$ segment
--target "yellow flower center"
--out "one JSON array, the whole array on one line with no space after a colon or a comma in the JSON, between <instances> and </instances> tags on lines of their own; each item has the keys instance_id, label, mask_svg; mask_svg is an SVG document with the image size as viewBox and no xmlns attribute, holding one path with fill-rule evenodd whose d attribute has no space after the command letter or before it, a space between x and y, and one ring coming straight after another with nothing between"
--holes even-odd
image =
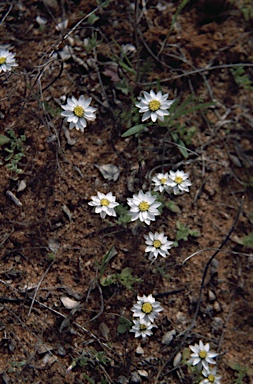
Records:
<instances>
[{"instance_id":1,"label":"yellow flower center","mask_svg":"<svg viewBox=\"0 0 253 384\"><path fill-rule=\"evenodd\" d=\"M208 376L208 378L209 382L214 383L215 381L215 376L211 374Z\"/></svg>"},{"instance_id":2,"label":"yellow flower center","mask_svg":"<svg viewBox=\"0 0 253 384\"><path fill-rule=\"evenodd\" d=\"M142 308L142 311L146 314L150 314L153 310L153 305L152 307L151 303L147 302L143 304L141 310Z\"/></svg>"},{"instance_id":3,"label":"yellow flower center","mask_svg":"<svg viewBox=\"0 0 253 384\"><path fill-rule=\"evenodd\" d=\"M6 64L6 58L4 57L0 57L0 65L4 64L5 62Z\"/></svg>"},{"instance_id":4,"label":"yellow flower center","mask_svg":"<svg viewBox=\"0 0 253 384\"><path fill-rule=\"evenodd\" d=\"M161 244L161 241L159 240L154 240L153 242L153 246L156 248L160 248Z\"/></svg>"},{"instance_id":5,"label":"yellow flower center","mask_svg":"<svg viewBox=\"0 0 253 384\"><path fill-rule=\"evenodd\" d=\"M145 201L144 201L140 203L139 206L140 211L147 211L149 209L150 205Z\"/></svg>"},{"instance_id":6,"label":"yellow flower center","mask_svg":"<svg viewBox=\"0 0 253 384\"><path fill-rule=\"evenodd\" d=\"M160 108L161 104L158 100L153 100L149 102L149 109L154 112L158 110Z\"/></svg>"},{"instance_id":7,"label":"yellow flower center","mask_svg":"<svg viewBox=\"0 0 253 384\"><path fill-rule=\"evenodd\" d=\"M101 199L100 202L101 205L104 206L109 206L110 203L109 200L105 199Z\"/></svg>"},{"instance_id":8,"label":"yellow flower center","mask_svg":"<svg viewBox=\"0 0 253 384\"><path fill-rule=\"evenodd\" d=\"M199 353L199 357L202 359L205 359L207 355L207 352L205 350L201 350Z\"/></svg>"},{"instance_id":9,"label":"yellow flower center","mask_svg":"<svg viewBox=\"0 0 253 384\"><path fill-rule=\"evenodd\" d=\"M163 178L160 180L161 184L165 184L167 180L167 178L163 177L165 178Z\"/></svg>"},{"instance_id":10,"label":"yellow flower center","mask_svg":"<svg viewBox=\"0 0 253 384\"><path fill-rule=\"evenodd\" d=\"M147 326L144 324L140 324L140 330L143 331L147 329Z\"/></svg>"},{"instance_id":11,"label":"yellow flower center","mask_svg":"<svg viewBox=\"0 0 253 384\"><path fill-rule=\"evenodd\" d=\"M73 111L76 116L80 118L81 117L84 115L84 108L78 105L74 108L74 111Z\"/></svg>"},{"instance_id":12,"label":"yellow flower center","mask_svg":"<svg viewBox=\"0 0 253 384\"><path fill-rule=\"evenodd\" d=\"M175 181L177 184L181 184L183 182L183 178L179 176L178 175L175 179Z\"/></svg>"}]
</instances>

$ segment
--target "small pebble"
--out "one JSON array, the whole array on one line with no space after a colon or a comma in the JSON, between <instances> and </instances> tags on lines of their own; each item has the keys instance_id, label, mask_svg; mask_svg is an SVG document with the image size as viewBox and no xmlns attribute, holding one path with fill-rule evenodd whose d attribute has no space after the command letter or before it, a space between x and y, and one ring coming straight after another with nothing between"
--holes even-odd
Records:
<instances>
[{"instance_id":1,"label":"small pebble","mask_svg":"<svg viewBox=\"0 0 253 384\"><path fill-rule=\"evenodd\" d=\"M144 350L141 346L140 343L136 349L136 354L144 354Z\"/></svg>"},{"instance_id":2,"label":"small pebble","mask_svg":"<svg viewBox=\"0 0 253 384\"><path fill-rule=\"evenodd\" d=\"M138 373L139 372L133 372L131 376L131 383L141 383L142 381Z\"/></svg>"},{"instance_id":3,"label":"small pebble","mask_svg":"<svg viewBox=\"0 0 253 384\"><path fill-rule=\"evenodd\" d=\"M215 301L213 305L214 309L217 313L221 312L221 307L218 301Z\"/></svg>"},{"instance_id":4,"label":"small pebble","mask_svg":"<svg viewBox=\"0 0 253 384\"><path fill-rule=\"evenodd\" d=\"M176 367L180 362L182 358L182 356L181 352L178 352L173 361L173 367Z\"/></svg>"},{"instance_id":5,"label":"small pebble","mask_svg":"<svg viewBox=\"0 0 253 384\"><path fill-rule=\"evenodd\" d=\"M167 332L163 335L162 340L162 342L160 343L167 345L169 345L173 339L173 338L176 333L176 331L174 330L172 330Z\"/></svg>"},{"instance_id":6,"label":"small pebble","mask_svg":"<svg viewBox=\"0 0 253 384\"><path fill-rule=\"evenodd\" d=\"M129 381L125 376L121 375L120 375L117 380L117 384L128 384L129 382Z\"/></svg>"},{"instance_id":7,"label":"small pebble","mask_svg":"<svg viewBox=\"0 0 253 384\"><path fill-rule=\"evenodd\" d=\"M208 293L209 301L212 301L210 302L215 301L216 297L215 293L211 290L209 290Z\"/></svg>"}]
</instances>

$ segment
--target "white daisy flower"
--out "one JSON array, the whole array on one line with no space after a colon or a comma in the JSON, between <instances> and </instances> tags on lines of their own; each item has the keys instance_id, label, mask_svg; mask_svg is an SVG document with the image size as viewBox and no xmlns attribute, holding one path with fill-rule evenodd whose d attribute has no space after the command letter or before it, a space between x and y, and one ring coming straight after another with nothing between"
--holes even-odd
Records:
<instances>
[{"instance_id":1,"label":"white daisy flower","mask_svg":"<svg viewBox=\"0 0 253 384\"><path fill-rule=\"evenodd\" d=\"M151 324L152 323L148 321L146 322L142 320L136 319L138 320L133 320L134 325L132 327L130 330L130 332L135 332L135 336L136 338L140 336L144 339L148 336L151 336L153 333L151 329L158 326Z\"/></svg>"},{"instance_id":2,"label":"white daisy flower","mask_svg":"<svg viewBox=\"0 0 253 384\"><path fill-rule=\"evenodd\" d=\"M164 232L160 233L156 232L155 233L149 232L149 235L144 235L145 240L146 239L145 243L148 245L145 250L146 253L149 253L149 260L156 259L160 253L161 257L165 257L169 254L168 250L170 249L173 244L173 242L167 240L167 236L164 236Z\"/></svg>"},{"instance_id":3,"label":"white daisy flower","mask_svg":"<svg viewBox=\"0 0 253 384\"><path fill-rule=\"evenodd\" d=\"M11 71L12 67L18 66L18 65L15 61L15 57L14 59L15 54L12 53L5 49L0 48L0 73L2 72Z\"/></svg>"},{"instance_id":4,"label":"white daisy flower","mask_svg":"<svg viewBox=\"0 0 253 384\"><path fill-rule=\"evenodd\" d=\"M200 384L221 384L221 376L216 375L217 370L216 367L212 369L211 370L208 366L208 369L202 371L203 376L206 377L206 378L201 381Z\"/></svg>"},{"instance_id":5,"label":"white daisy flower","mask_svg":"<svg viewBox=\"0 0 253 384\"><path fill-rule=\"evenodd\" d=\"M159 312L163 311L163 309L160 304L160 302L155 301L155 297L154 299L151 293L150 295L147 296L143 295L143 297L137 296L138 301L137 302L131 309L131 311L135 313L133 313L133 317L138 317L141 322L149 322L153 323L156 317L158 316Z\"/></svg>"},{"instance_id":6,"label":"white daisy flower","mask_svg":"<svg viewBox=\"0 0 253 384\"><path fill-rule=\"evenodd\" d=\"M152 196L151 192L148 192L144 193L143 191L139 191L139 193L134 195L133 194L133 198L128 198L127 200L130 207L130 213L132 217L131 221L134 221L138 219L142 222L144 222L148 225L150 225L150 221L155 221L155 216L160 215L160 213L157 208L162 204L160 202L156 202L156 197Z\"/></svg>"},{"instance_id":7,"label":"white daisy flower","mask_svg":"<svg viewBox=\"0 0 253 384\"><path fill-rule=\"evenodd\" d=\"M208 342L205 346L201 340L200 339L199 344L200 345L196 344L193 346L190 345L189 347L193 352L190 359L188 363L194 366L196 365L198 370L200 370L203 368L207 371L209 367L208 363L209 364L216 364L215 360L213 358L217 356L218 354L214 352L210 351L210 346Z\"/></svg>"},{"instance_id":8,"label":"white daisy flower","mask_svg":"<svg viewBox=\"0 0 253 384\"><path fill-rule=\"evenodd\" d=\"M142 116L142 121L144 121L150 118L151 117L152 122L156 122L157 119L161 121L164 121L164 116L169 115L169 113L168 109L174 101L175 100L167 100L168 96L168 94L162 95L162 93L160 90L157 94L152 90L151 89L150 93L143 91L144 97L139 97L140 102L136 103L136 107L140 108L139 113L144 113L143 118Z\"/></svg>"},{"instance_id":9,"label":"white daisy flower","mask_svg":"<svg viewBox=\"0 0 253 384\"><path fill-rule=\"evenodd\" d=\"M153 183L155 184L154 187L154 191L159 191L161 194L164 190L169 193L171 191L171 187L168 185L169 175L168 173L157 173L152 179Z\"/></svg>"},{"instance_id":10,"label":"white daisy flower","mask_svg":"<svg viewBox=\"0 0 253 384\"><path fill-rule=\"evenodd\" d=\"M88 205L93 206L95 206L95 212L100 214L101 218L104 219L106 215L111 216L116 216L116 212L115 212L114 208L120 204L115 201L116 197L114 196L113 196L111 192L104 194L98 191L97 196L93 196L91 197L93 201L89 202Z\"/></svg>"},{"instance_id":11,"label":"white daisy flower","mask_svg":"<svg viewBox=\"0 0 253 384\"><path fill-rule=\"evenodd\" d=\"M89 106L91 102L92 98L85 99L82 94L78 100L74 96L67 99L67 104L60 106L65 110L60 114L65 117L66 122L70 123L69 129L73 129L74 127L82 132L83 132L87 125L87 121L94 121L96 117L94 113L96 109L90 106Z\"/></svg>"},{"instance_id":12,"label":"white daisy flower","mask_svg":"<svg viewBox=\"0 0 253 384\"><path fill-rule=\"evenodd\" d=\"M169 176L169 178L167 184L170 188L171 186L171 191L176 195L181 194L184 192L189 192L189 186L191 186L193 184L188 180L189 174L184 172L184 171L177 170L176 172L170 171Z\"/></svg>"}]
</instances>

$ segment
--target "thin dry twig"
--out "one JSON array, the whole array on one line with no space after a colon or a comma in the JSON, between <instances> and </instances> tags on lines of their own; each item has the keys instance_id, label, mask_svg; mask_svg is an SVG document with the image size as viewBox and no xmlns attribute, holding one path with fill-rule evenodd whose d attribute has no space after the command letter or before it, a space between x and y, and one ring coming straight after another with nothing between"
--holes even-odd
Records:
<instances>
[{"instance_id":1,"label":"thin dry twig","mask_svg":"<svg viewBox=\"0 0 253 384\"><path fill-rule=\"evenodd\" d=\"M54 262L54 259L50 264L46 270L44 274L40 280L35 290L35 291L31 304L30 309L29 307L28 317L30 317L31 312L36 298L37 294L42 283L44 279L48 273L50 269Z\"/></svg>"}]
</instances>

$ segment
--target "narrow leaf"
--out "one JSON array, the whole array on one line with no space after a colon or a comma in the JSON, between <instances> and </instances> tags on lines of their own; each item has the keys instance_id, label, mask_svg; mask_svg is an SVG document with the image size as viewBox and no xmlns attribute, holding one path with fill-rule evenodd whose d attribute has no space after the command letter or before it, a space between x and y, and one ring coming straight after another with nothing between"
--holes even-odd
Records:
<instances>
[{"instance_id":1,"label":"narrow leaf","mask_svg":"<svg viewBox=\"0 0 253 384\"><path fill-rule=\"evenodd\" d=\"M121 137L127 137L135 134L141 132L144 128L145 126L142 124L138 124L140 125L136 125L132 127L122 134Z\"/></svg>"}]
</instances>

